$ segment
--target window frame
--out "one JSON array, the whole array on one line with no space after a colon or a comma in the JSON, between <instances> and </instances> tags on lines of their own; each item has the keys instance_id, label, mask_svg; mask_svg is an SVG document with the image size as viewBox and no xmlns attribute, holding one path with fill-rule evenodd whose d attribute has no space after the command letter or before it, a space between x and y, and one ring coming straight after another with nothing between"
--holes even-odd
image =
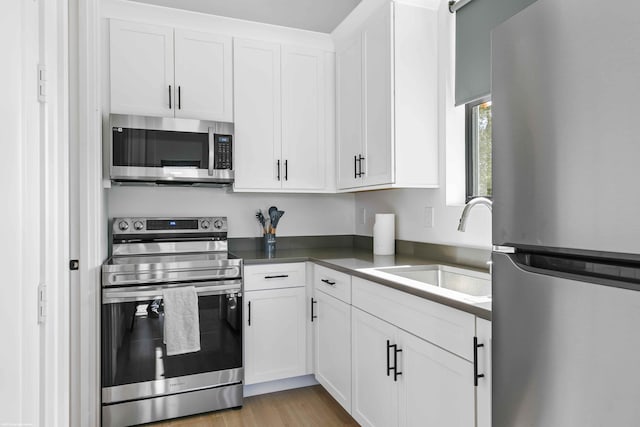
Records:
<instances>
[{"instance_id":1,"label":"window frame","mask_svg":"<svg viewBox=\"0 0 640 427\"><path fill-rule=\"evenodd\" d=\"M491 96L489 95L465 104L465 176L465 202L467 203L474 198L481 197L492 199L492 196L474 194L474 169L476 161L474 153L475 153L473 145L473 134L474 134L472 121L473 117L473 109L479 105L491 101Z\"/></svg>"}]
</instances>

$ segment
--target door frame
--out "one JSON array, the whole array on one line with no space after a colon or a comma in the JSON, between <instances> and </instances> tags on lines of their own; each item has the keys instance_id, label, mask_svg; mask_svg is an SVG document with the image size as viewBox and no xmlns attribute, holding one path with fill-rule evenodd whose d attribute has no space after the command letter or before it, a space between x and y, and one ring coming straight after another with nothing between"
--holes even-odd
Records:
<instances>
[{"instance_id":1,"label":"door frame","mask_svg":"<svg viewBox=\"0 0 640 427\"><path fill-rule=\"evenodd\" d=\"M100 2L96 0L68 0L69 21L69 152L69 224L70 258L79 260L79 268L71 274L70 287L70 362L73 367L70 373L70 426L100 425L100 355L99 348L100 326L100 269L106 253L104 226L106 219L104 193L102 182L102 126L100 96L100 28Z\"/></svg>"}]
</instances>

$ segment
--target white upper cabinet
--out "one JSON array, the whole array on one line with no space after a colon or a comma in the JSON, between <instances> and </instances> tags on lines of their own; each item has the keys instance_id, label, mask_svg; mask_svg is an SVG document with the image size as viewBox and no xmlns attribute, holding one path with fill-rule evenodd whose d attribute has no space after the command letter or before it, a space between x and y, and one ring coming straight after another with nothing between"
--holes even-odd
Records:
<instances>
[{"instance_id":1,"label":"white upper cabinet","mask_svg":"<svg viewBox=\"0 0 640 427\"><path fill-rule=\"evenodd\" d=\"M358 156L362 151L363 136L362 75L362 40L359 34L341 45L336 52L337 98L336 112L337 136L338 149L337 184L338 188L351 188L359 185L358 176Z\"/></svg>"},{"instance_id":2,"label":"white upper cabinet","mask_svg":"<svg viewBox=\"0 0 640 427\"><path fill-rule=\"evenodd\" d=\"M351 191L397 187L438 188L438 93L437 10L390 1L376 10L346 37L341 35L336 39L337 61L337 113L338 189Z\"/></svg>"},{"instance_id":3,"label":"white upper cabinet","mask_svg":"<svg viewBox=\"0 0 640 427\"><path fill-rule=\"evenodd\" d=\"M234 71L235 163L235 189L270 190L280 189L282 181L281 148L281 99L280 48L278 44L247 40L234 39Z\"/></svg>"},{"instance_id":4,"label":"white upper cabinet","mask_svg":"<svg viewBox=\"0 0 640 427\"><path fill-rule=\"evenodd\" d=\"M259 41L234 39L234 63L235 177L234 190L241 191L315 192L334 191L328 176L334 172L327 160L335 153L331 146L334 140L332 122L333 85L327 69L333 67L332 54L309 48L297 48Z\"/></svg>"},{"instance_id":5,"label":"white upper cabinet","mask_svg":"<svg viewBox=\"0 0 640 427\"><path fill-rule=\"evenodd\" d=\"M115 20L111 20L110 27L110 50L111 112L119 114L128 114L165 117L174 115L173 104L175 91L174 82L174 62L173 58L174 48L173 29L168 27Z\"/></svg>"},{"instance_id":6,"label":"white upper cabinet","mask_svg":"<svg viewBox=\"0 0 640 427\"><path fill-rule=\"evenodd\" d=\"M233 122L232 69L232 38L218 35L175 29L175 83L177 87L177 103L175 111L176 117L229 122Z\"/></svg>"},{"instance_id":7,"label":"white upper cabinet","mask_svg":"<svg viewBox=\"0 0 640 427\"><path fill-rule=\"evenodd\" d=\"M366 21L362 30L364 85L364 131L363 162L361 167L362 185L369 186L393 183L393 172L392 101L392 89L391 85L392 73L391 39L392 17L393 5L389 4L379 10Z\"/></svg>"},{"instance_id":8,"label":"white upper cabinet","mask_svg":"<svg viewBox=\"0 0 640 427\"><path fill-rule=\"evenodd\" d=\"M325 93L324 89L325 73L324 53L317 50L288 47L282 47L282 160L284 164L283 188L301 190L320 190L324 188L326 179L325 156L326 145L325 136Z\"/></svg>"},{"instance_id":9,"label":"white upper cabinet","mask_svg":"<svg viewBox=\"0 0 640 427\"><path fill-rule=\"evenodd\" d=\"M161 26L116 20L110 21L110 67L111 113L150 116L187 118L231 122L233 118L232 111L232 48L231 37L182 30Z\"/></svg>"}]
</instances>

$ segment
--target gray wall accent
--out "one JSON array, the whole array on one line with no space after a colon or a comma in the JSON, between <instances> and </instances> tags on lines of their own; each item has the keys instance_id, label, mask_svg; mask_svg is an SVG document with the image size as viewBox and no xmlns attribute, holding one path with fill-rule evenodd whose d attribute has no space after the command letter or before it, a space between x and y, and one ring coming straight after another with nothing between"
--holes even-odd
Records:
<instances>
[{"instance_id":1,"label":"gray wall accent","mask_svg":"<svg viewBox=\"0 0 640 427\"><path fill-rule=\"evenodd\" d=\"M421 258L427 258L433 261L465 265L483 269L488 269L487 261L489 261L491 254L491 250L460 247L418 242L402 241L396 240L396 253L404 255L410 255Z\"/></svg>"},{"instance_id":2,"label":"gray wall accent","mask_svg":"<svg viewBox=\"0 0 640 427\"><path fill-rule=\"evenodd\" d=\"M487 263L491 254L491 250L451 246L427 243L396 240L396 254L412 256L438 262L464 265L482 269L488 269ZM373 251L373 238L369 236L351 235L334 235L332 236L313 236L277 237L277 248L281 250L296 249L339 248L352 248ZM259 252L263 250L263 238L229 238L229 248L230 252L253 251Z\"/></svg>"},{"instance_id":3,"label":"gray wall accent","mask_svg":"<svg viewBox=\"0 0 640 427\"><path fill-rule=\"evenodd\" d=\"M395 246L396 254L416 257L444 263L457 264L465 265L486 270L488 267L487 261L489 261L491 254L491 250L428 243L407 241L403 240L396 240ZM354 236L354 247L361 249L367 249L372 250L373 246L373 238L369 236Z\"/></svg>"},{"instance_id":4,"label":"gray wall accent","mask_svg":"<svg viewBox=\"0 0 640 427\"><path fill-rule=\"evenodd\" d=\"M294 249L336 248L350 248L354 247L354 235L330 235L326 236L277 236L276 241L277 249L283 250ZM229 251L259 251L263 250L263 237L256 238L229 238Z\"/></svg>"}]
</instances>

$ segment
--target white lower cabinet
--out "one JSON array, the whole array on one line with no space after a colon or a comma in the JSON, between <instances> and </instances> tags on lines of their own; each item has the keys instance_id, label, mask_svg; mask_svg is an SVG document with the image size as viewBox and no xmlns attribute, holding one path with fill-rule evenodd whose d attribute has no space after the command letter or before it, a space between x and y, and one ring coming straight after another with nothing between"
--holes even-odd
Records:
<instances>
[{"instance_id":1,"label":"white lower cabinet","mask_svg":"<svg viewBox=\"0 0 640 427\"><path fill-rule=\"evenodd\" d=\"M305 286L270 290L248 291L244 293L244 313L245 381L246 385L304 375L306 371L306 346L305 299L306 291Z\"/></svg>"},{"instance_id":2,"label":"white lower cabinet","mask_svg":"<svg viewBox=\"0 0 640 427\"><path fill-rule=\"evenodd\" d=\"M392 372L389 368L392 361L387 344L394 340L397 328L367 313L352 307L352 343L353 347L352 370L352 382L353 386L352 403L352 417L363 426L370 426L389 427L398 425L398 398L397 387L394 383Z\"/></svg>"},{"instance_id":3,"label":"white lower cabinet","mask_svg":"<svg viewBox=\"0 0 640 427\"><path fill-rule=\"evenodd\" d=\"M346 303L323 292L316 290L312 304L315 305L313 309L315 333L315 376L317 380L346 411L351 412L351 306Z\"/></svg>"},{"instance_id":4,"label":"white lower cabinet","mask_svg":"<svg viewBox=\"0 0 640 427\"><path fill-rule=\"evenodd\" d=\"M491 413L492 371L491 373L492 360L491 356L492 340L491 321L477 318L476 322L476 326L478 345L483 345L477 349L478 357L478 374L483 376L478 379L478 385L476 389L477 395L477 427L491 427L492 423Z\"/></svg>"},{"instance_id":5,"label":"white lower cabinet","mask_svg":"<svg viewBox=\"0 0 640 427\"><path fill-rule=\"evenodd\" d=\"M403 427L416 426L426 427L433 426L467 427L474 425L475 417L474 405L473 364L430 343L400 330L397 336L398 350L403 350L398 356L398 368L402 373L398 380L399 403L398 407L399 425Z\"/></svg>"},{"instance_id":6,"label":"white lower cabinet","mask_svg":"<svg viewBox=\"0 0 640 427\"><path fill-rule=\"evenodd\" d=\"M363 426L379 427L402 426L418 426L422 427L437 426L466 427L475 425L475 393L473 383L473 364L468 361L404 331L353 306L352 310L353 376L352 416Z\"/></svg>"},{"instance_id":7,"label":"white lower cabinet","mask_svg":"<svg viewBox=\"0 0 640 427\"><path fill-rule=\"evenodd\" d=\"M317 265L313 266L313 275L302 262L245 266L244 317L245 381L247 385L299 376L310 373L307 367L307 340L313 336L314 373L317 380L342 407L360 424L367 427L491 427L491 322L461 311L382 285ZM312 296L307 296L306 283L313 282Z\"/></svg>"}]
</instances>

